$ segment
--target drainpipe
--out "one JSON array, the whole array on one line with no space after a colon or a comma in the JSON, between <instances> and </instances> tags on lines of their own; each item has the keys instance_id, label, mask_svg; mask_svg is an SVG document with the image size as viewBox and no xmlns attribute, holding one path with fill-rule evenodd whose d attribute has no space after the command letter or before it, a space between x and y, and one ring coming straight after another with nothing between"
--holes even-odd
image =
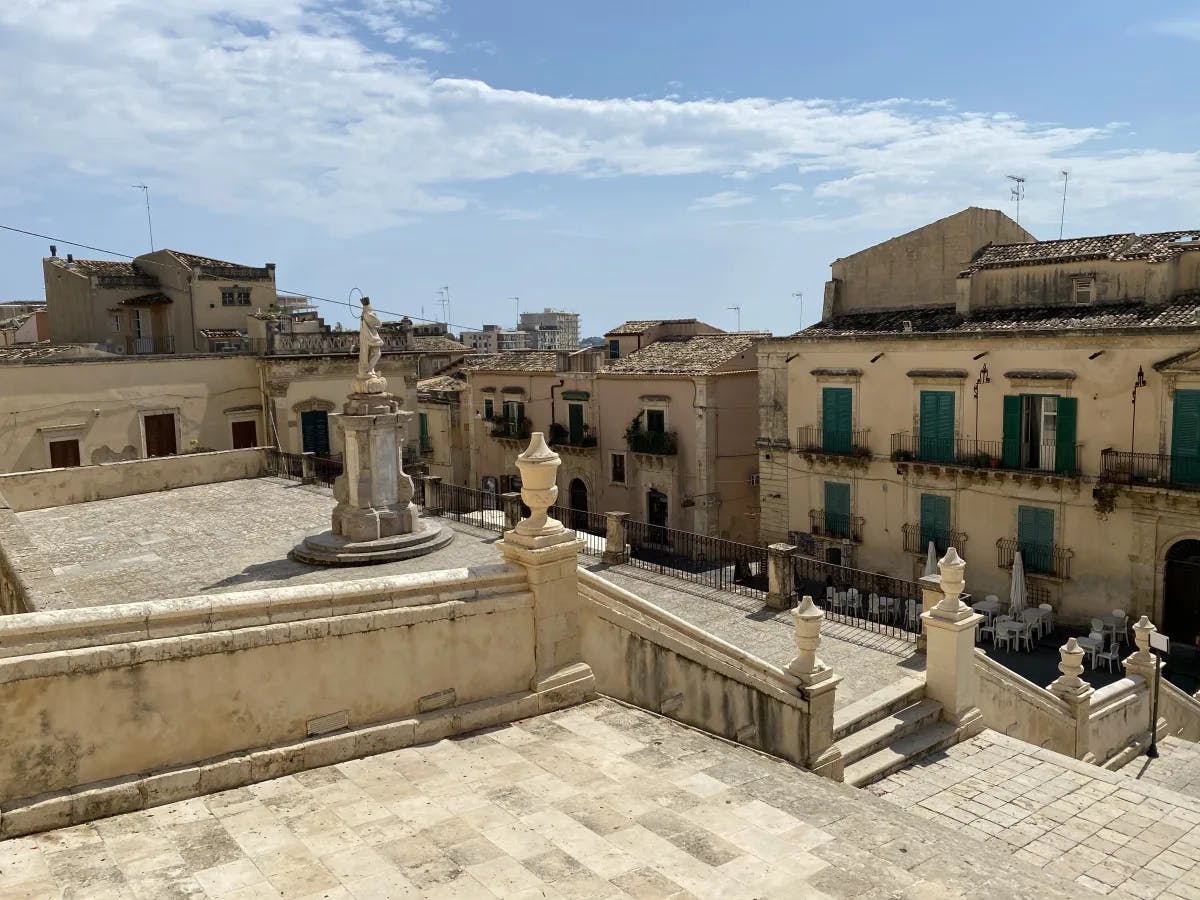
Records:
<instances>
[{"instance_id":1,"label":"drainpipe","mask_svg":"<svg viewBox=\"0 0 1200 900\"><path fill-rule=\"evenodd\" d=\"M550 391L551 413L551 425L556 424L555 389L561 389L565 384L565 379L561 379L557 385L551 385ZM531 378L530 391L532 395L532 380Z\"/></svg>"}]
</instances>

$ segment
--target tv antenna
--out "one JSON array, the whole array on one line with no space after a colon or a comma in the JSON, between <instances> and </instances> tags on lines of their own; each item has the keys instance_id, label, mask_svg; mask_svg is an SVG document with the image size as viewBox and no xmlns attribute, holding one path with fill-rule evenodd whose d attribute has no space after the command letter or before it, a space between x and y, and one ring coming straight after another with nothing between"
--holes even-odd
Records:
<instances>
[{"instance_id":1,"label":"tv antenna","mask_svg":"<svg viewBox=\"0 0 1200 900\"><path fill-rule=\"evenodd\" d=\"M147 216L151 252L154 252L154 243L153 236L151 215L149 197L149 187L144 184L137 184L130 187L142 190L144 194Z\"/></svg>"},{"instance_id":2,"label":"tv antenna","mask_svg":"<svg viewBox=\"0 0 1200 900\"><path fill-rule=\"evenodd\" d=\"M520 315L520 298L515 296L508 298L510 301L514 301L516 305L516 309L517 319L516 324L519 325Z\"/></svg>"},{"instance_id":3,"label":"tv antenna","mask_svg":"<svg viewBox=\"0 0 1200 900\"><path fill-rule=\"evenodd\" d=\"M1059 238L1062 239L1063 235L1063 229L1065 221L1065 210L1067 199L1067 190L1069 175L1069 170L1065 169L1060 171L1063 178L1063 185L1062 208L1060 219L1060 231Z\"/></svg>"},{"instance_id":4,"label":"tv antenna","mask_svg":"<svg viewBox=\"0 0 1200 900\"><path fill-rule=\"evenodd\" d=\"M737 331L741 332L740 321L741 305L735 305L733 306L727 307L727 309L736 311L737 315Z\"/></svg>"},{"instance_id":5,"label":"tv antenna","mask_svg":"<svg viewBox=\"0 0 1200 900\"><path fill-rule=\"evenodd\" d=\"M798 300L800 309L800 327L803 328L803 291L795 291L791 293L794 299Z\"/></svg>"},{"instance_id":6,"label":"tv antenna","mask_svg":"<svg viewBox=\"0 0 1200 900\"><path fill-rule=\"evenodd\" d=\"M438 301L441 305L443 310L443 319L447 324L450 321L449 316L450 292L449 286L443 286L435 292L440 296Z\"/></svg>"},{"instance_id":7,"label":"tv antenna","mask_svg":"<svg viewBox=\"0 0 1200 900\"><path fill-rule=\"evenodd\" d=\"M1024 176L1010 175L1005 176L1014 183L1011 189L1011 199L1015 201L1016 207L1016 212L1015 221L1019 226L1020 206L1021 199L1024 197L1024 185L1026 180Z\"/></svg>"}]
</instances>

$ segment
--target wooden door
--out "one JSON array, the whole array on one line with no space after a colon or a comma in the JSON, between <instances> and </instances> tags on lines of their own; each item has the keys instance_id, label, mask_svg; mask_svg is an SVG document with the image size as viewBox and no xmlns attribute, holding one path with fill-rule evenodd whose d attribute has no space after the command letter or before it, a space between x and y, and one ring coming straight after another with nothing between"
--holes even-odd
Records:
<instances>
[{"instance_id":1,"label":"wooden door","mask_svg":"<svg viewBox=\"0 0 1200 900\"><path fill-rule=\"evenodd\" d=\"M80 451L78 439L49 441L49 449L52 468L73 467L80 467Z\"/></svg>"},{"instance_id":2,"label":"wooden door","mask_svg":"<svg viewBox=\"0 0 1200 900\"><path fill-rule=\"evenodd\" d=\"M147 415L143 418L146 441L146 451L147 457L159 457L178 453L176 440L175 417L173 413Z\"/></svg>"},{"instance_id":3,"label":"wooden door","mask_svg":"<svg viewBox=\"0 0 1200 900\"><path fill-rule=\"evenodd\" d=\"M233 449L253 448L257 446L257 423L253 420L231 422Z\"/></svg>"}]
</instances>

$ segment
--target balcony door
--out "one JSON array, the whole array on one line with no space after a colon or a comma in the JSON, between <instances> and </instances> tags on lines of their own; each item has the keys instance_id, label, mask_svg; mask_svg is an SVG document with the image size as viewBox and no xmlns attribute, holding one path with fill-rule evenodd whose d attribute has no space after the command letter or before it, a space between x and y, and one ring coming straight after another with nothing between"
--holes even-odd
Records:
<instances>
[{"instance_id":1,"label":"balcony door","mask_svg":"<svg viewBox=\"0 0 1200 900\"><path fill-rule=\"evenodd\" d=\"M1054 543L1054 510L1046 508L1018 506L1018 548L1021 553L1026 571L1038 573L1054 573L1053 547Z\"/></svg>"},{"instance_id":2,"label":"balcony door","mask_svg":"<svg viewBox=\"0 0 1200 900\"><path fill-rule=\"evenodd\" d=\"M570 403L568 406L568 423L569 441L571 445L578 446L582 443L584 432L584 406L580 403Z\"/></svg>"},{"instance_id":3,"label":"balcony door","mask_svg":"<svg viewBox=\"0 0 1200 900\"><path fill-rule=\"evenodd\" d=\"M852 389L825 387L822 393L822 448L826 453L847 454L851 450L852 416Z\"/></svg>"},{"instance_id":4,"label":"balcony door","mask_svg":"<svg viewBox=\"0 0 1200 900\"><path fill-rule=\"evenodd\" d=\"M1173 403L1172 441L1171 452L1171 480L1176 483L1187 484L1200 483L1200 390L1176 390Z\"/></svg>"},{"instance_id":5,"label":"balcony door","mask_svg":"<svg viewBox=\"0 0 1200 900\"><path fill-rule=\"evenodd\" d=\"M948 496L922 493L920 499L920 522L921 550L924 551L932 540L939 558L946 553L949 543L951 502Z\"/></svg>"},{"instance_id":6,"label":"balcony door","mask_svg":"<svg viewBox=\"0 0 1200 900\"><path fill-rule=\"evenodd\" d=\"M825 492L825 505L824 522L826 534L832 537L847 538L851 537L850 520L850 483L826 481L824 486Z\"/></svg>"},{"instance_id":7,"label":"balcony door","mask_svg":"<svg viewBox=\"0 0 1200 900\"><path fill-rule=\"evenodd\" d=\"M920 459L926 461L947 462L953 459L955 393L951 391L921 391L920 396L919 422L920 438Z\"/></svg>"},{"instance_id":8,"label":"balcony door","mask_svg":"<svg viewBox=\"0 0 1200 900\"><path fill-rule=\"evenodd\" d=\"M1077 399L1052 395L1022 394L1003 397L1003 463L1005 468L1035 470L1068 474L1076 471L1076 439Z\"/></svg>"}]
</instances>

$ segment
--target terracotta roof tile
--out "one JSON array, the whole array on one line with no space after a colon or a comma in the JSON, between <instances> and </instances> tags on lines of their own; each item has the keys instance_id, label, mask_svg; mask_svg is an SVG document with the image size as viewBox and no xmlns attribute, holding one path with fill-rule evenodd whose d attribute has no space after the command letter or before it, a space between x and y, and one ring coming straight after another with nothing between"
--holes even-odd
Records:
<instances>
[{"instance_id":1,"label":"terracotta roof tile","mask_svg":"<svg viewBox=\"0 0 1200 900\"><path fill-rule=\"evenodd\" d=\"M132 262L108 260L78 259L69 262L64 258L55 257L50 260L62 268L74 268L73 270L85 275L128 277L145 275Z\"/></svg>"},{"instance_id":2,"label":"terracotta roof tile","mask_svg":"<svg viewBox=\"0 0 1200 900\"><path fill-rule=\"evenodd\" d=\"M558 369L559 355L557 351L514 350L500 353L472 355L463 359L462 368L473 371L505 371L554 372Z\"/></svg>"},{"instance_id":3,"label":"terracotta roof tile","mask_svg":"<svg viewBox=\"0 0 1200 900\"><path fill-rule=\"evenodd\" d=\"M231 269L254 268L259 268L189 253L167 249L167 251L185 265L192 268L198 267L211 268L227 268Z\"/></svg>"},{"instance_id":4,"label":"terracotta roof tile","mask_svg":"<svg viewBox=\"0 0 1200 900\"><path fill-rule=\"evenodd\" d=\"M981 249L959 277L968 277L975 271L1024 265L1033 265L1105 259L1112 260L1145 259L1156 262L1168 259L1180 252L1200 249L1200 230L1145 234L1127 233L1065 239L1004 244L990 244Z\"/></svg>"},{"instance_id":5,"label":"terracotta roof tile","mask_svg":"<svg viewBox=\"0 0 1200 900\"><path fill-rule=\"evenodd\" d=\"M688 324L698 322L694 317L686 319L631 320L623 323L616 328L607 332L605 336L627 336L638 335L655 326L666 324Z\"/></svg>"},{"instance_id":6,"label":"terracotta roof tile","mask_svg":"<svg viewBox=\"0 0 1200 900\"><path fill-rule=\"evenodd\" d=\"M452 351L469 352L469 348L449 337L444 335L411 335L410 344L412 350L425 352Z\"/></svg>"},{"instance_id":7,"label":"terracotta roof tile","mask_svg":"<svg viewBox=\"0 0 1200 900\"><path fill-rule=\"evenodd\" d=\"M732 359L752 348L758 341L771 336L764 331L697 335L685 337L661 339L620 359L610 362L600 370L601 374L674 374L683 376L712 374ZM758 363L752 362L746 367L754 368Z\"/></svg>"},{"instance_id":8,"label":"terracotta roof tile","mask_svg":"<svg viewBox=\"0 0 1200 900\"><path fill-rule=\"evenodd\" d=\"M465 390L467 386L466 381L449 374L442 374L418 381L417 388L419 392L460 392Z\"/></svg>"}]
</instances>

